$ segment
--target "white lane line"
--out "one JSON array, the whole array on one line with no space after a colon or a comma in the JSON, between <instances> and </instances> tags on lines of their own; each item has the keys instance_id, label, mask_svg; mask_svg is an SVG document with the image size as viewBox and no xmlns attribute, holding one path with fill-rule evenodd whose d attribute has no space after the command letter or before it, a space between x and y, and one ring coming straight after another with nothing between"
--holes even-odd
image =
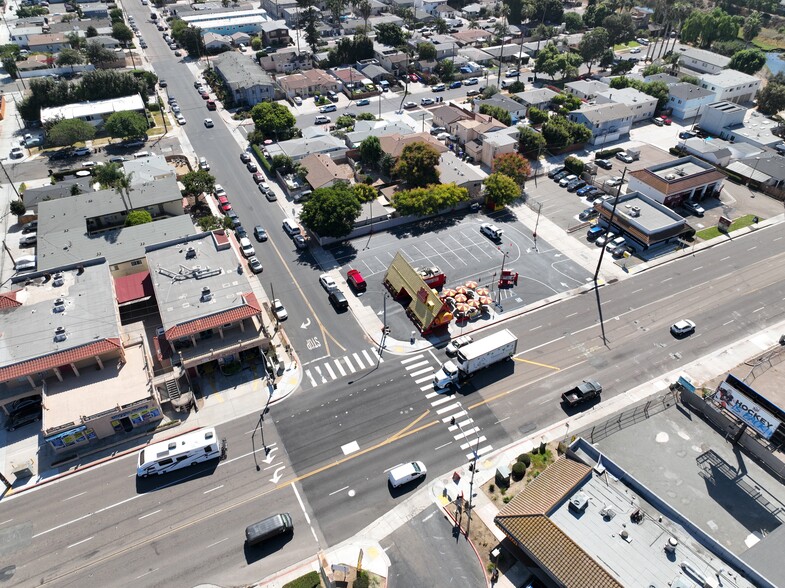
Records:
<instances>
[{"instance_id":1,"label":"white lane line","mask_svg":"<svg viewBox=\"0 0 785 588\"><path fill-rule=\"evenodd\" d=\"M367 359L369 366L375 364L376 360L371 358L371 356L368 352L367 350L362 350L362 352L363 356Z\"/></svg>"},{"instance_id":2,"label":"white lane line","mask_svg":"<svg viewBox=\"0 0 785 588\"><path fill-rule=\"evenodd\" d=\"M414 378L415 377L423 375L421 374L430 373L432 377L433 371L434 371L432 367L429 366L425 368L409 374L409 376L410 376ZM430 376L420 380L420 382L416 381L415 379L415 383L419 383L422 381L426 380L430 378Z\"/></svg>"},{"instance_id":3,"label":"white lane line","mask_svg":"<svg viewBox=\"0 0 785 588\"><path fill-rule=\"evenodd\" d=\"M436 411L438 415L439 414L442 414L448 411L461 406L460 402L455 402L455 403L446 407L440 409Z\"/></svg>"},{"instance_id":4,"label":"white lane line","mask_svg":"<svg viewBox=\"0 0 785 588\"><path fill-rule=\"evenodd\" d=\"M347 364L347 366L353 375L356 371L356 370L350 361L349 357L347 356L341 359Z\"/></svg>"},{"instance_id":5,"label":"white lane line","mask_svg":"<svg viewBox=\"0 0 785 588\"><path fill-rule=\"evenodd\" d=\"M643 291L643 288L639 289L638 289L632 292L631 293L631 294L635 294L639 292Z\"/></svg>"},{"instance_id":6,"label":"white lane line","mask_svg":"<svg viewBox=\"0 0 785 588\"><path fill-rule=\"evenodd\" d=\"M782 239L784 237L779 237L772 239L772 241L777 241Z\"/></svg>"},{"instance_id":7,"label":"white lane line","mask_svg":"<svg viewBox=\"0 0 785 588\"><path fill-rule=\"evenodd\" d=\"M699 266L695 268L691 271L695 272L693 271L698 271L704 268L702 267L704 266Z\"/></svg>"},{"instance_id":8,"label":"white lane line","mask_svg":"<svg viewBox=\"0 0 785 588\"><path fill-rule=\"evenodd\" d=\"M727 256L723 258L719 261L724 261L730 259L730 256Z\"/></svg>"},{"instance_id":9,"label":"white lane line","mask_svg":"<svg viewBox=\"0 0 785 588\"><path fill-rule=\"evenodd\" d=\"M224 485L220 485L216 487L203 492L203 494L207 494L220 489L224 487Z\"/></svg>"},{"instance_id":10,"label":"white lane line","mask_svg":"<svg viewBox=\"0 0 785 588\"><path fill-rule=\"evenodd\" d=\"M331 496L338 493L343 491L349 488L348 484L347 486L344 487L330 493L327 495Z\"/></svg>"},{"instance_id":11,"label":"white lane line","mask_svg":"<svg viewBox=\"0 0 785 588\"><path fill-rule=\"evenodd\" d=\"M326 370L329 374L334 381L337 377L335 373L332 369L329 363L325 363L324 366Z\"/></svg>"},{"instance_id":12,"label":"white lane line","mask_svg":"<svg viewBox=\"0 0 785 588\"><path fill-rule=\"evenodd\" d=\"M407 365L406 368L407 371L410 371L419 367L430 364L428 360L425 360L411 365Z\"/></svg>"},{"instance_id":13,"label":"white lane line","mask_svg":"<svg viewBox=\"0 0 785 588\"><path fill-rule=\"evenodd\" d=\"M724 323L723 324L722 326L726 326L734 322L735 319L732 319Z\"/></svg>"},{"instance_id":14,"label":"white lane line","mask_svg":"<svg viewBox=\"0 0 785 588\"><path fill-rule=\"evenodd\" d=\"M452 417L457 419L459 417L467 414L467 411L464 410L454 414L446 417L442 419L442 422L446 423L451 421Z\"/></svg>"},{"instance_id":15,"label":"white lane line","mask_svg":"<svg viewBox=\"0 0 785 588\"><path fill-rule=\"evenodd\" d=\"M152 516L161 512L163 510L161 509L155 511L142 516L138 517L138 520L141 520L150 516Z\"/></svg>"},{"instance_id":16,"label":"white lane line","mask_svg":"<svg viewBox=\"0 0 785 588\"><path fill-rule=\"evenodd\" d=\"M352 356L357 364L359 365L360 369L362 369L365 367L362 360L358 354L359 353L353 353Z\"/></svg>"},{"instance_id":17,"label":"white lane line","mask_svg":"<svg viewBox=\"0 0 785 588\"><path fill-rule=\"evenodd\" d=\"M0 526L1 526L5 524L13 521L13 519L9 519L5 521L4 520L1 524L0 522Z\"/></svg>"},{"instance_id":18,"label":"white lane line","mask_svg":"<svg viewBox=\"0 0 785 588\"><path fill-rule=\"evenodd\" d=\"M136 577L135 579L139 579L156 571L158 571L159 568L155 568Z\"/></svg>"},{"instance_id":19,"label":"white lane line","mask_svg":"<svg viewBox=\"0 0 785 588\"><path fill-rule=\"evenodd\" d=\"M509 416L502 419L498 420L493 424L500 424L500 423L505 421L509 419L510 418Z\"/></svg>"},{"instance_id":20,"label":"white lane line","mask_svg":"<svg viewBox=\"0 0 785 588\"><path fill-rule=\"evenodd\" d=\"M761 307L753 311L753 313L756 313L765 309L765 307Z\"/></svg>"},{"instance_id":21,"label":"white lane line","mask_svg":"<svg viewBox=\"0 0 785 588\"><path fill-rule=\"evenodd\" d=\"M207 550L208 549L221 543L229 539L229 537L225 537L225 538L211 544L207 546Z\"/></svg>"},{"instance_id":22,"label":"white lane line","mask_svg":"<svg viewBox=\"0 0 785 588\"><path fill-rule=\"evenodd\" d=\"M341 374L341 376L346 376L347 374L339 360L334 360L334 363L336 367Z\"/></svg>"},{"instance_id":23,"label":"white lane line","mask_svg":"<svg viewBox=\"0 0 785 588\"><path fill-rule=\"evenodd\" d=\"M304 506L303 502L297 489L295 484L291 484L291 488L292 488L294 492L298 502L304 514L307 523L310 525L310 518Z\"/></svg>"},{"instance_id":24,"label":"white lane line","mask_svg":"<svg viewBox=\"0 0 785 588\"><path fill-rule=\"evenodd\" d=\"M431 402L431 406L435 407L454 400L454 398L450 396L445 396L445 397L435 400Z\"/></svg>"},{"instance_id":25,"label":"white lane line","mask_svg":"<svg viewBox=\"0 0 785 588\"><path fill-rule=\"evenodd\" d=\"M86 542L95 537L93 536L90 537L83 540L67 546L67 549L69 549L78 545Z\"/></svg>"},{"instance_id":26,"label":"white lane line","mask_svg":"<svg viewBox=\"0 0 785 588\"><path fill-rule=\"evenodd\" d=\"M539 329L542 328L542 325L539 325L539 326L532 328L529 330L531 332Z\"/></svg>"},{"instance_id":27,"label":"white lane line","mask_svg":"<svg viewBox=\"0 0 785 588\"><path fill-rule=\"evenodd\" d=\"M436 447L434 449L435 451L448 446L452 444L454 442L448 442L444 444Z\"/></svg>"},{"instance_id":28,"label":"white lane line","mask_svg":"<svg viewBox=\"0 0 785 588\"><path fill-rule=\"evenodd\" d=\"M540 348L551 344L565 338L565 336L559 337L531 348L522 351L515 354L515 358L529 352L536 350Z\"/></svg>"},{"instance_id":29,"label":"white lane line","mask_svg":"<svg viewBox=\"0 0 785 588\"><path fill-rule=\"evenodd\" d=\"M430 375L425 377L417 379L415 381L416 384L420 384L424 382L432 380L432 376Z\"/></svg>"},{"instance_id":30,"label":"white lane line","mask_svg":"<svg viewBox=\"0 0 785 588\"><path fill-rule=\"evenodd\" d=\"M673 279L672 277L669 277L665 279L660 283L664 283Z\"/></svg>"},{"instance_id":31,"label":"white lane line","mask_svg":"<svg viewBox=\"0 0 785 588\"><path fill-rule=\"evenodd\" d=\"M81 493L80 493L67 498L62 500L64 502L68 501L72 499L83 495L87 493L86 491ZM137 474L132 474L135 475Z\"/></svg>"},{"instance_id":32,"label":"white lane line","mask_svg":"<svg viewBox=\"0 0 785 588\"><path fill-rule=\"evenodd\" d=\"M304 363L301 365L304 367L311 364L322 360L327 359L331 356L327 355L326 355L319 357Z\"/></svg>"},{"instance_id":33,"label":"white lane line","mask_svg":"<svg viewBox=\"0 0 785 588\"><path fill-rule=\"evenodd\" d=\"M579 314L580 313L577 312L570 314L564 317L566 318L570 318Z\"/></svg>"},{"instance_id":34,"label":"white lane line","mask_svg":"<svg viewBox=\"0 0 785 588\"><path fill-rule=\"evenodd\" d=\"M144 496L144 494L138 494L116 503L100 509L54 527L36 534L32 536L33 539L80 521L88 518L96 514L98 514L132 501Z\"/></svg>"},{"instance_id":35,"label":"white lane line","mask_svg":"<svg viewBox=\"0 0 785 588\"><path fill-rule=\"evenodd\" d=\"M750 248L749 247L748 251L753 251L751 250L757 249L757 246L754 246Z\"/></svg>"},{"instance_id":36,"label":"white lane line","mask_svg":"<svg viewBox=\"0 0 785 588\"><path fill-rule=\"evenodd\" d=\"M420 359L425 356L423 354L419 354L405 359L400 361L400 363L404 365L416 360Z\"/></svg>"}]
</instances>

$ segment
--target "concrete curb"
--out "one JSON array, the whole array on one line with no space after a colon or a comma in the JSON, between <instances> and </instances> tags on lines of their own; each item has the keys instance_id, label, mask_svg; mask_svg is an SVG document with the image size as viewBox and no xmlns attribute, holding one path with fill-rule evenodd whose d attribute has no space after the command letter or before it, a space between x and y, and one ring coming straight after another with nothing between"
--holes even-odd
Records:
<instances>
[{"instance_id":1,"label":"concrete curb","mask_svg":"<svg viewBox=\"0 0 785 588\"><path fill-rule=\"evenodd\" d=\"M478 550L471 539L465 534L464 534L462 528L460 531L462 536L463 536L472 548L479 562L485 578L486 580L486 584L489 588L491 586L489 577L482 563L482 559L480 555ZM447 506L443 506L442 509L450 519L453 523L454 527L458 525L458 522Z\"/></svg>"}]
</instances>

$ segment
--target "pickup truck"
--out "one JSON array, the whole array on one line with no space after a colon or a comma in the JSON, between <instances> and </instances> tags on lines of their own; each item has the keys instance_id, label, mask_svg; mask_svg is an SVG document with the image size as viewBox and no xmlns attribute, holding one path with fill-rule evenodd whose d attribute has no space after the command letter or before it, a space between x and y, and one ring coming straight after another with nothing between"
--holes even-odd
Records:
<instances>
[{"instance_id":1,"label":"pickup truck","mask_svg":"<svg viewBox=\"0 0 785 588\"><path fill-rule=\"evenodd\" d=\"M359 270L354 269L350 269L347 273L347 281L353 288L356 292L360 293L365 292L367 288L367 284L361 274Z\"/></svg>"},{"instance_id":2,"label":"pickup truck","mask_svg":"<svg viewBox=\"0 0 785 588\"><path fill-rule=\"evenodd\" d=\"M572 407L596 398L600 397L603 388L599 382L592 380L584 380L581 384L567 391L562 394L562 399L568 406Z\"/></svg>"}]
</instances>

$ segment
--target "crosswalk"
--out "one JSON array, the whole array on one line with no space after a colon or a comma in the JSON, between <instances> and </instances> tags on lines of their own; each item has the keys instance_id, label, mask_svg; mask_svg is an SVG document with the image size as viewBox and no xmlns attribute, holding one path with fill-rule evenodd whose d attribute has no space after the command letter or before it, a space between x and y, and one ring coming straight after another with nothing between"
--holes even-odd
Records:
<instances>
[{"instance_id":1,"label":"crosswalk","mask_svg":"<svg viewBox=\"0 0 785 588\"><path fill-rule=\"evenodd\" d=\"M436 391L433 387L433 376L440 366L434 363L433 359L424 353L411 356L401 360L401 364L423 393L441 422L448 426L448 430L462 451L468 451L465 455L467 460L473 460L482 456L492 451L493 447L481 433L481 429L475 425L474 421L451 390Z\"/></svg>"},{"instance_id":2,"label":"crosswalk","mask_svg":"<svg viewBox=\"0 0 785 588\"><path fill-rule=\"evenodd\" d=\"M370 348L349 354L340 358L325 358L311 362L304 369L305 380L312 388L377 365L385 361L378 353L377 348Z\"/></svg>"}]
</instances>

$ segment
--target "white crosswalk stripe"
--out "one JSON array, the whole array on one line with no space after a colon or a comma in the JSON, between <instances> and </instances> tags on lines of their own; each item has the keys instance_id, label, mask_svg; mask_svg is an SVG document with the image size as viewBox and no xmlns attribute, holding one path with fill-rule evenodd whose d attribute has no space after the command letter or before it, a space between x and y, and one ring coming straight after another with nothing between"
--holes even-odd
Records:
<instances>
[{"instance_id":1,"label":"white crosswalk stripe","mask_svg":"<svg viewBox=\"0 0 785 588\"><path fill-rule=\"evenodd\" d=\"M438 392L433 391L425 395L425 398L428 399L435 397L440 396L440 393Z\"/></svg>"},{"instance_id":2,"label":"white crosswalk stripe","mask_svg":"<svg viewBox=\"0 0 785 588\"><path fill-rule=\"evenodd\" d=\"M463 410L459 412L449 416L442 418L442 422L446 423L451 421L453 417L457 419L459 417L467 414L467 411Z\"/></svg>"},{"instance_id":3,"label":"white crosswalk stripe","mask_svg":"<svg viewBox=\"0 0 785 588\"><path fill-rule=\"evenodd\" d=\"M420 362L409 365L406 365L406 371L410 371L429 364L428 360L425 360Z\"/></svg>"},{"instance_id":4,"label":"white crosswalk stripe","mask_svg":"<svg viewBox=\"0 0 785 588\"><path fill-rule=\"evenodd\" d=\"M477 450L477 456L478 458L492 451L493 449L491 445L487 445ZM474 460L475 457L473 452L466 454L467 460ZM475 441L476 443L476 438Z\"/></svg>"},{"instance_id":5,"label":"white crosswalk stripe","mask_svg":"<svg viewBox=\"0 0 785 588\"><path fill-rule=\"evenodd\" d=\"M377 359L372 359L371 355L369 355L367 350L363 350L362 352L363 356L367 359L369 366L373 365L376 363Z\"/></svg>"},{"instance_id":6,"label":"white crosswalk stripe","mask_svg":"<svg viewBox=\"0 0 785 588\"><path fill-rule=\"evenodd\" d=\"M457 441L463 438L468 438L474 433L478 432L480 430L478 427L474 427L470 429L461 429L459 435L454 435L454 439Z\"/></svg>"},{"instance_id":7,"label":"white crosswalk stripe","mask_svg":"<svg viewBox=\"0 0 785 588\"><path fill-rule=\"evenodd\" d=\"M435 400L431 402L431 406L438 406L451 401L453 400L453 398L449 396L445 396L445 397Z\"/></svg>"},{"instance_id":8,"label":"white crosswalk stripe","mask_svg":"<svg viewBox=\"0 0 785 588\"><path fill-rule=\"evenodd\" d=\"M385 360L379 352L377 348L373 348L372 347L371 352L376 361L380 363L384 363Z\"/></svg>"},{"instance_id":9,"label":"white crosswalk stripe","mask_svg":"<svg viewBox=\"0 0 785 588\"><path fill-rule=\"evenodd\" d=\"M401 360L401 364L405 365L412 362L422 358L425 355L421 354L420 354Z\"/></svg>"},{"instance_id":10,"label":"white crosswalk stripe","mask_svg":"<svg viewBox=\"0 0 785 588\"><path fill-rule=\"evenodd\" d=\"M365 368L365 367L362 360L358 354L359 353L353 353L352 356L361 369Z\"/></svg>"},{"instance_id":11,"label":"white crosswalk stripe","mask_svg":"<svg viewBox=\"0 0 785 588\"><path fill-rule=\"evenodd\" d=\"M421 375L425 373L430 373L432 378L433 370L433 368L429 366L425 368L409 374L412 377L416 377ZM417 383L421 380L415 380L415 383ZM429 378L424 378L427 379Z\"/></svg>"},{"instance_id":12,"label":"white crosswalk stripe","mask_svg":"<svg viewBox=\"0 0 785 588\"><path fill-rule=\"evenodd\" d=\"M421 384L424 382L432 380L432 372L430 375L425 377L416 379L415 382L417 384Z\"/></svg>"},{"instance_id":13,"label":"white crosswalk stripe","mask_svg":"<svg viewBox=\"0 0 785 588\"><path fill-rule=\"evenodd\" d=\"M382 363L385 360L379 356L376 348L371 348L370 350L366 350L339 358L326 358L321 362L314 362L315 364L304 370L304 374L311 387L315 387L354 373L365 368L374 366L378 363Z\"/></svg>"},{"instance_id":14,"label":"white crosswalk stripe","mask_svg":"<svg viewBox=\"0 0 785 588\"><path fill-rule=\"evenodd\" d=\"M470 448L476 447L477 444L480 443L487 441L486 437L482 435L479 439L479 440L476 438L470 442L462 444L460 448L465 451L466 450Z\"/></svg>"},{"instance_id":15,"label":"white crosswalk stripe","mask_svg":"<svg viewBox=\"0 0 785 588\"><path fill-rule=\"evenodd\" d=\"M326 370L329 374L333 380L337 377L330 364L325 362L324 366Z\"/></svg>"},{"instance_id":16,"label":"white crosswalk stripe","mask_svg":"<svg viewBox=\"0 0 785 588\"><path fill-rule=\"evenodd\" d=\"M320 367L316 366L315 365L314 369L318 375L321 379L322 383L327 383L327 381L323 374L322 373Z\"/></svg>"},{"instance_id":17,"label":"white crosswalk stripe","mask_svg":"<svg viewBox=\"0 0 785 588\"><path fill-rule=\"evenodd\" d=\"M420 390L423 391L431 389L433 389L433 385L432 383L421 387Z\"/></svg>"},{"instance_id":18,"label":"white crosswalk stripe","mask_svg":"<svg viewBox=\"0 0 785 588\"><path fill-rule=\"evenodd\" d=\"M336 367L341 374L341 376L345 376L347 375L345 370L344 370L343 366L340 361L336 359L335 361L334 359L334 363Z\"/></svg>"}]
</instances>

